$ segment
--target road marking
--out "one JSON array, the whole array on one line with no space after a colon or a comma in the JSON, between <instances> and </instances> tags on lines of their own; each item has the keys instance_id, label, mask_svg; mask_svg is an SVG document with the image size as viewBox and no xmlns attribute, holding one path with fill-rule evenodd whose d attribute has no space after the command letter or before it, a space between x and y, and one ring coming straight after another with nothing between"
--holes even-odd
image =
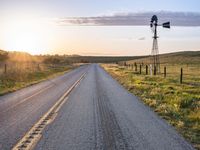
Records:
<instances>
[{"instance_id":1,"label":"road marking","mask_svg":"<svg viewBox=\"0 0 200 150\"><path fill-rule=\"evenodd\" d=\"M25 98L18 103L17 103L14 105L13 105L7 109L1 112L0 113L4 113L10 110L11 109L12 109L18 105L22 103L35 96L38 95L44 91L54 86L55 85L51 85L43 89L38 92L37 92L32 95Z\"/></svg>"},{"instance_id":2,"label":"road marking","mask_svg":"<svg viewBox=\"0 0 200 150\"><path fill-rule=\"evenodd\" d=\"M12 149L13 150L30 150L34 149L34 148L40 139L42 135L42 133L46 126L52 122L53 122L56 117L58 113L58 112L62 106L66 101L68 98L67 96L71 93L74 88L79 84L84 77L86 73L84 73L67 91L61 96L55 104L43 115L33 126L24 136Z\"/></svg>"}]
</instances>

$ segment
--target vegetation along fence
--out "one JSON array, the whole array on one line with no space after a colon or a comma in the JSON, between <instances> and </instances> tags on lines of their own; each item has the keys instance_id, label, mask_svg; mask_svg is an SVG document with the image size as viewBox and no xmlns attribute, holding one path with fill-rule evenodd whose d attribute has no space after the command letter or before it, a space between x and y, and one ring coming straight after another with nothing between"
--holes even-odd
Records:
<instances>
[{"instance_id":1,"label":"vegetation along fence","mask_svg":"<svg viewBox=\"0 0 200 150\"><path fill-rule=\"evenodd\" d=\"M160 64L160 70L152 69L152 66L149 64L139 63L133 62L135 63L121 62L116 64L127 68L135 73L143 75L149 75L161 77L165 78L169 78L174 82L178 82L182 84L183 83L187 84L196 85L200 86L200 65L198 64L168 64L166 63Z\"/></svg>"}]
</instances>

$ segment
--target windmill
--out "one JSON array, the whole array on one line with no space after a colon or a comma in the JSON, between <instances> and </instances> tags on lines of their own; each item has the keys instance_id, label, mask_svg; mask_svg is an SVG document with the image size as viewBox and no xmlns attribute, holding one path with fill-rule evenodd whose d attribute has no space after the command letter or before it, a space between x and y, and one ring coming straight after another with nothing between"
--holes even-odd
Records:
<instances>
[{"instance_id":1,"label":"windmill","mask_svg":"<svg viewBox=\"0 0 200 150\"><path fill-rule=\"evenodd\" d=\"M154 74L155 76L157 71L159 74L160 70L160 67L159 52L157 38L158 38L157 33L157 26L162 26L164 28L170 28L170 22L166 22L162 24L158 24L158 19L156 15L153 15L151 19L150 26L154 35L153 38L153 44L151 54L151 61L150 59L151 66L153 69Z\"/></svg>"}]
</instances>

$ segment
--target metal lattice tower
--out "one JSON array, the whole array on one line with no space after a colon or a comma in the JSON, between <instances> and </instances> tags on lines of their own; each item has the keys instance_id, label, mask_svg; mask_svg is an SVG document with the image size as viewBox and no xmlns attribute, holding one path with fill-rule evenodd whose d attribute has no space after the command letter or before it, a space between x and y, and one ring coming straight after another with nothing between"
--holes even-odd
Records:
<instances>
[{"instance_id":1,"label":"metal lattice tower","mask_svg":"<svg viewBox=\"0 0 200 150\"><path fill-rule=\"evenodd\" d=\"M160 70L160 65L159 54L158 43L157 38L158 40L157 31L157 26L163 26L165 28L170 28L170 22L166 22L161 25L158 25L158 19L156 15L153 15L151 19L150 26L154 34L153 39L153 44L151 52L151 58L150 62L151 60L150 64L151 63L154 74L156 74L157 71L159 74Z\"/></svg>"},{"instance_id":2,"label":"metal lattice tower","mask_svg":"<svg viewBox=\"0 0 200 150\"><path fill-rule=\"evenodd\" d=\"M158 44L157 37L158 39L157 32L157 28L156 30L157 26L155 26L155 30L153 38L153 44L151 54L152 59L151 57L152 60L151 61L153 68L153 69L157 69L158 73L160 71L160 67L159 54Z\"/></svg>"}]
</instances>

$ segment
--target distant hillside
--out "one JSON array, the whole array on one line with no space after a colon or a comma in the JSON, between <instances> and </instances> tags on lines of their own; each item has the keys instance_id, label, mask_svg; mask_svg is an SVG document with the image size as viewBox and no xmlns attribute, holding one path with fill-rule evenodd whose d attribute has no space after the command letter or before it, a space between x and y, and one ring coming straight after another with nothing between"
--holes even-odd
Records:
<instances>
[{"instance_id":1,"label":"distant hillside","mask_svg":"<svg viewBox=\"0 0 200 150\"><path fill-rule=\"evenodd\" d=\"M21 62L37 61L41 62L42 61L46 63L113 63L121 61L127 61L142 58L146 57L144 56L121 56L117 57L113 56L88 56L70 55L41 55L35 56L28 54L30 53L23 52L19 52L13 51L15 52L9 52L1 50L0 51L0 62L4 61Z\"/></svg>"},{"instance_id":2,"label":"distant hillside","mask_svg":"<svg viewBox=\"0 0 200 150\"><path fill-rule=\"evenodd\" d=\"M74 61L90 63L113 63L121 61L126 61L133 60L143 58L146 56L117 56L119 57L113 56L114 57L108 56L74 56L76 57L72 56L74 57L67 57L66 59L70 61Z\"/></svg>"},{"instance_id":3,"label":"distant hillside","mask_svg":"<svg viewBox=\"0 0 200 150\"><path fill-rule=\"evenodd\" d=\"M161 54L159 58L160 58L160 63L165 64L165 63L172 64L200 64L200 51L185 51L181 52L177 52L164 54ZM146 64L150 63L150 56L146 56L148 57L143 58L130 61L128 61L128 63L132 63L136 62L140 63L144 62L142 63L148 63Z\"/></svg>"},{"instance_id":4,"label":"distant hillside","mask_svg":"<svg viewBox=\"0 0 200 150\"><path fill-rule=\"evenodd\" d=\"M132 63L136 62L141 63L149 63L150 57L148 56L89 56L69 55L41 55L35 56L28 54L30 53L22 52L9 52L1 50L0 51L0 62L4 61L21 62L30 62L28 61L35 62L55 63L114 63L122 61L128 61L128 63ZM192 64L190 63L196 64L200 64L200 51L186 51L184 52L179 52L164 54L160 55L160 62L163 63L167 63L174 64L172 63L187 64Z\"/></svg>"}]
</instances>

